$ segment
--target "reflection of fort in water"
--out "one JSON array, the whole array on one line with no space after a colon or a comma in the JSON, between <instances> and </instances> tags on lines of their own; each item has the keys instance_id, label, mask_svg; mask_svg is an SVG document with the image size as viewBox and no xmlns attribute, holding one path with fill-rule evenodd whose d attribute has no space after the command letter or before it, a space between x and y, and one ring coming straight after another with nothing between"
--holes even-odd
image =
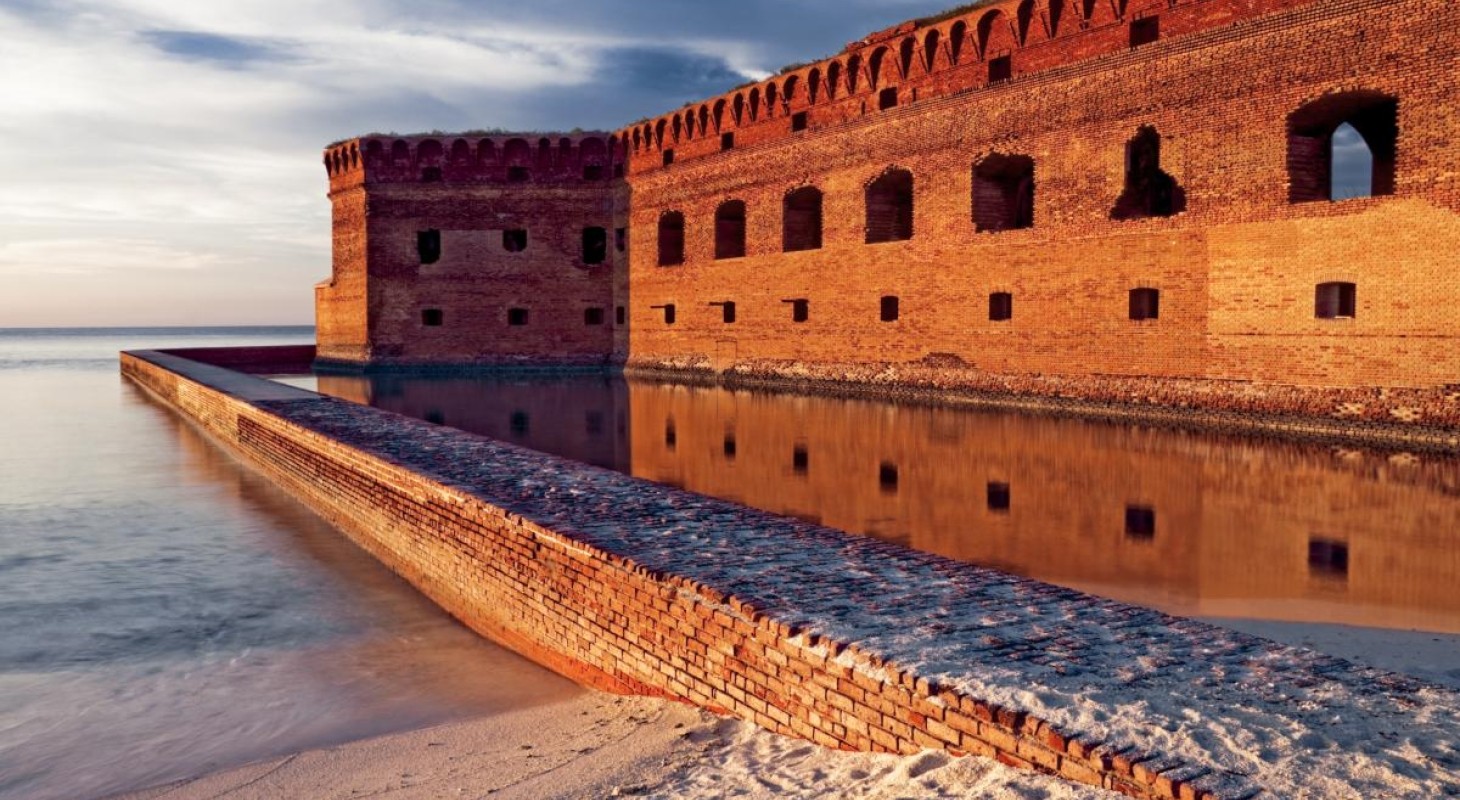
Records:
<instances>
[{"instance_id":1,"label":"reflection of fort in water","mask_svg":"<svg viewBox=\"0 0 1460 800\"><path fill-rule=\"evenodd\" d=\"M1254 617L1460 632L1460 481L1460 462L1344 452L1324 447L1266 443L1039 417L583 377L548 380L320 377L320 391L673 485L961 559L1184 615Z\"/></svg>"}]
</instances>

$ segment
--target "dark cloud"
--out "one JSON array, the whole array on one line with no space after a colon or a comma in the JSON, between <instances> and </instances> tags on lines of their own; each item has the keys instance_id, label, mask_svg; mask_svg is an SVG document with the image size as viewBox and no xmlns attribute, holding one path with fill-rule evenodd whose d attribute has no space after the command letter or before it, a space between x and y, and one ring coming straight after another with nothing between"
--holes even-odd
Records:
<instances>
[{"instance_id":1,"label":"dark cloud","mask_svg":"<svg viewBox=\"0 0 1460 800\"><path fill-rule=\"evenodd\" d=\"M154 47L168 54L190 60L209 61L231 66L242 66L255 62L275 62L291 60L289 54L276 45L261 41L230 37L194 31L153 30L141 32L142 37Z\"/></svg>"}]
</instances>

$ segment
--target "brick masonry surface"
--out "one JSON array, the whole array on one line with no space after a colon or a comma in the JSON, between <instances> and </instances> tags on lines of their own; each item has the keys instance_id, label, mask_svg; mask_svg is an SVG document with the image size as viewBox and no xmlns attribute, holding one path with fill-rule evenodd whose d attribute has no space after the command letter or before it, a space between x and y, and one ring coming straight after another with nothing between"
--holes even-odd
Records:
<instances>
[{"instance_id":1,"label":"brick masonry surface","mask_svg":"<svg viewBox=\"0 0 1460 800\"><path fill-rule=\"evenodd\" d=\"M832 747L898 752L932 748L979 754L1145 798L1430 797L1460 794L1460 697L1455 692L1303 650L777 516L160 353L130 353L122 356L123 373L297 496L470 627L567 675L601 688L676 698Z\"/></svg>"}]
</instances>

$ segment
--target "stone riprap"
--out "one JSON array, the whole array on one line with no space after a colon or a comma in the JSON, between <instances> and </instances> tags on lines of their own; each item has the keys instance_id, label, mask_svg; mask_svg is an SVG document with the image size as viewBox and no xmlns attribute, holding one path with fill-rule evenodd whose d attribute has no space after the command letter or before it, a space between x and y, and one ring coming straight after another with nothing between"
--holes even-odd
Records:
<instances>
[{"instance_id":1,"label":"stone riprap","mask_svg":"<svg viewBox=\"0 0 1460 800\"><path fill-rule=\"evenodd\" d=\"M472 628L593 686L675 697L829 746L907 752L929 747L990 756L1141 797L1175 798L1460 796L1460 693L1296 648L727 503L370 408L299 392L280 395L272 384L155 353L124 354L123 371L307 503Z\"/></svg>"}]
</instances>

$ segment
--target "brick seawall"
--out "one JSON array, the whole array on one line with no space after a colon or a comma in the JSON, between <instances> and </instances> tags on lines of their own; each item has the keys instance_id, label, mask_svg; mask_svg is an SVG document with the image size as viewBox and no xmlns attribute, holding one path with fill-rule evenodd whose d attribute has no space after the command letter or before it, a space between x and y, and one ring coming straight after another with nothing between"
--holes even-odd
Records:
<instances>
[{"instance_id":1,"label":"brick seawall","mask_svg":"<svg viewBox=\"0 0 1460 800\"><path fill-rule=\"evenodd\" d=\"M897 752L932 748L983 755L1142 798L1361 797L1433 796L1460 792L1460 703L1456 693L1316 654L693 494L162 353L123 353L122 373L306 503L469 627L558 671L598 688L676 698L830 747ZM1211 729L1258 736L1272 755L1260 758L1202 733ZM1372 729L1384 733L1357 753L1348 748Z\"/></svg>"}]
</instances>

